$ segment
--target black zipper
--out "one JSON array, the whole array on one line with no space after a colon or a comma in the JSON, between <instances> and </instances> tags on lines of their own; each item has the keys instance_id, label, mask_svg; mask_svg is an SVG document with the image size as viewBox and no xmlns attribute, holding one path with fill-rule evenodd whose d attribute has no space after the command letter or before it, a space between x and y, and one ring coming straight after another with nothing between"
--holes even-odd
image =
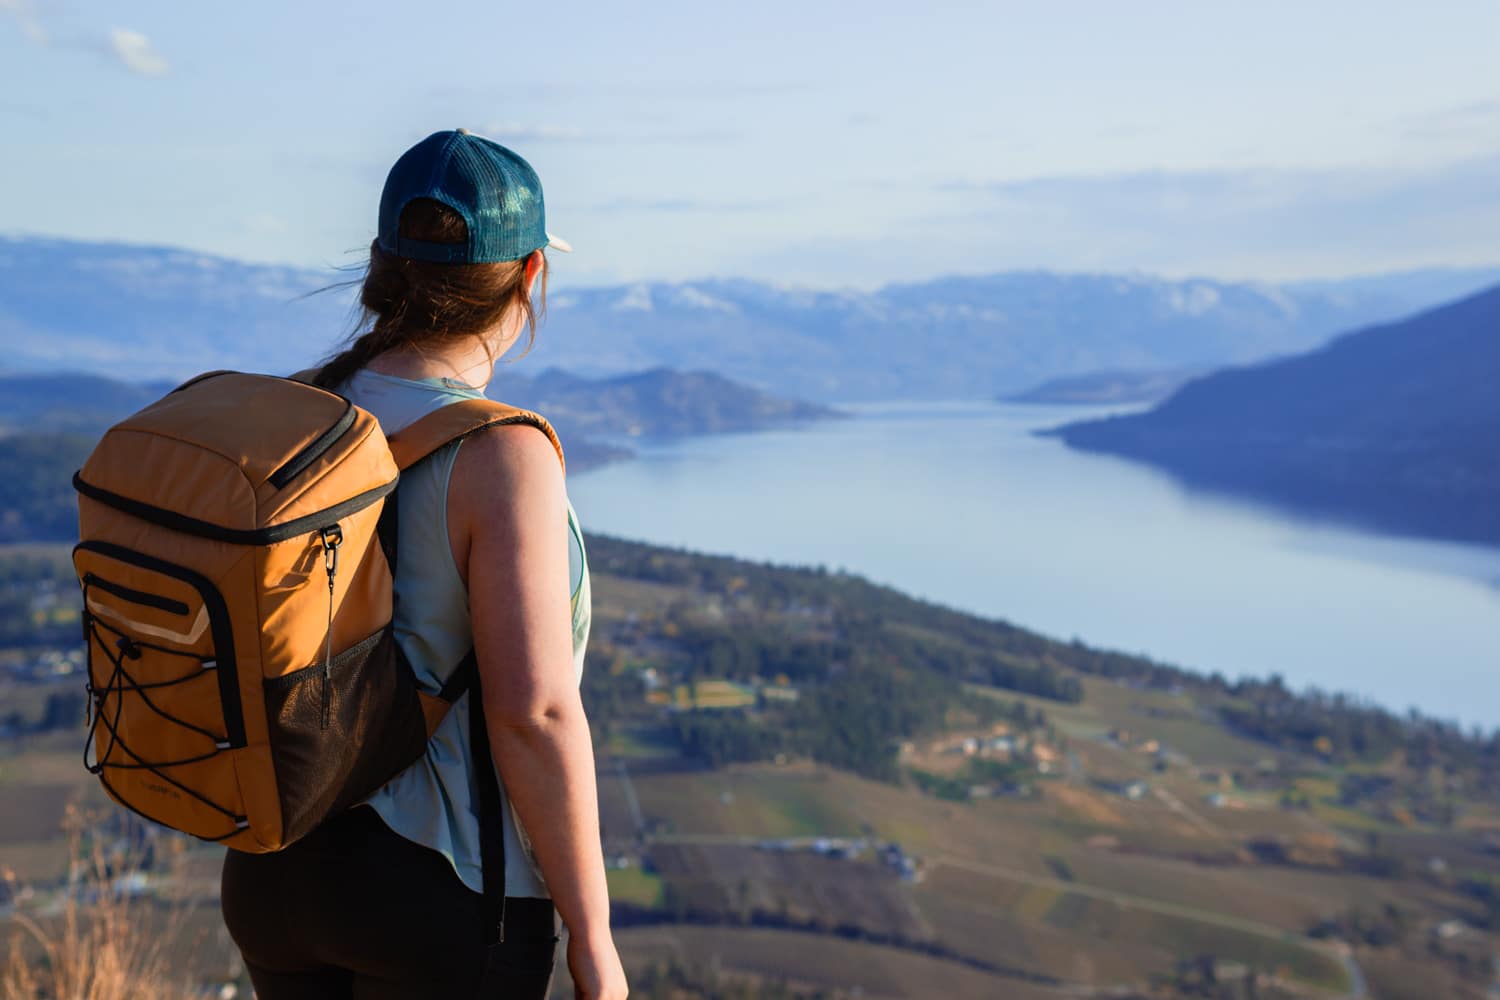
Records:
<instances>
[{"instance_id":1,"label":"black zipper","mask_svg":"<svg viewBox=\"0 0 1500 1000\"><path fill-rule=\"evenodd\" d=\"M73 551L93 552L108 558L180 580L192 586L199 594L209 615L217 667L216 671L229 749L246 746L243 712L238 684L232 630L227 606L222 595L212 582L195 571L107 542L85 541L77 544Z\"/></svg>"},{"instance_id":2,"label":"black zipper","mask_svg":"<svg viewBox=\"0 0 1500 1000\"><path fill-rule=\"evenodd\" d=\"M356 412L353 404L346 401L346 408L337 421L303 449L270 474L268 481L278 489L283 488L326 452L356 421Z\"/></svg>"},{"instance_id":3,"label":"black zipper","mask_svg":"<svg viewBox=\"0 0 1500 1000\"><path fill-rule=\"evenodd\" d=\"M398 479L394 479L331 507L289 521L259 529L240 529L228 528L126 497L92 485L81 479L81 471L73 476L74 489L82 495L151 523L188 534L241 545L260 545L271 544L324 528L382 499L396 489Z\"/></svg>"},{"instance_id":4,"label":"black zipper","mask_svg":"<svg viewBox=\"0 0 1500 1000\"><path fill-rule=\"evenodd\" d=\"M129 588L102 578L92 573L87 573L84 578L84 583L97 588L129 602L158 609L181 616L187 616L190 611L188 605L174 599Z\"/></svg>"}]
</instances>

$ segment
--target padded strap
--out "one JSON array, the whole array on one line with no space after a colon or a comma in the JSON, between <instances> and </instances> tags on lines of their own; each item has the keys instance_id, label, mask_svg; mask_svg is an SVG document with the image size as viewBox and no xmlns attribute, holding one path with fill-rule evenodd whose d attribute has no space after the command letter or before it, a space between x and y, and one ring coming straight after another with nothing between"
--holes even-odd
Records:
<instances>
[{"instance_id":1,"label":"padded strap","mask_svg":"<svg viewBox=\"0 0 1500 1000\"><path fill-rule=\"evenodd\" d=\"M483 887L482 912L486 937L491 946L504 942L505 878L505 853L500 788L491 752L475 656L472 649L459 669L462 673L467 667L472 674L472 682L468 688L471 750L478 794L480 844Z\"/></svg>"},{"instance_id":2,"label":"padded strap","mask_svg":"<svg viewBox=\"0 0 1500 1000\"><path fill-rule=\"evenodd\" d=\"M306 383L304 384L314 385L317 378L320 374L322 369L317 367L304 369L287 376L291 380Z\"/></svg>"},{"instance_id":3,"label":"padded strap","mask_svg":"<svg viewBox=\"0 0 1500 1000\"><path fill-rule=\"evenodd\" d=\"M546 419L537 414L488 399L469 399L439 407L387 439L399 470L404 471L450 442L459 440L488 427L515 424L528 424L541 430L547 435L565 469L563 450L554 429Z\"/></svg>"},{"instance_id":4,"label":"padded strap","mask_svg":"<svg viewBox=\"0 0 1500 1000\"><path fill-rule=\"evenodd\" d=\"M466 691L477 687L477 657L471 648L437 694L418 693L426 723L428 737L434 733L452 706Z\"/></svg>"},{"instance_id":5,"label":"padded strap","mask_svg":"<svg viewBox=\"0 0 1500 1000\"><path fill-rule=\"evenodd\" d=\"M437 695L420 694L423 711L427 718L429 737L452 705L465 693L469 694L469 726L477 795L483 887L482 913L487 945L502 943L505 900L505 854L500 789L491 753L480 688L476 653L471 648Z\"/></svg>"}]
</instances>

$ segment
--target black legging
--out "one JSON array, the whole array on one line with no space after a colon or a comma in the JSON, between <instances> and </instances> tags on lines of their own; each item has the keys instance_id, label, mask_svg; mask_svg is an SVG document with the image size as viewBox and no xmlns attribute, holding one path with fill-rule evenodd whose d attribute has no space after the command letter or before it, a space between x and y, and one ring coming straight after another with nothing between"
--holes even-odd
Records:
<instances>
[{"instance_id":1,"label":"black legging","mask_svg":"<svg viewBox=\"0 0 1500 1000\"><path fill-rule=\"evenodd\" d=\"M465 887L444 857L391 831L371 808L359 807L332 820L283 852L255 855L229 850L222 873L222 907L227 926L242 954L259 1000L405 1000L476 997L545 998L550 985L557 941L557 920L551 900L513 897L506 899L504 943L491 950L483 937L479 894Z\"/></svg>"}]
</instances>

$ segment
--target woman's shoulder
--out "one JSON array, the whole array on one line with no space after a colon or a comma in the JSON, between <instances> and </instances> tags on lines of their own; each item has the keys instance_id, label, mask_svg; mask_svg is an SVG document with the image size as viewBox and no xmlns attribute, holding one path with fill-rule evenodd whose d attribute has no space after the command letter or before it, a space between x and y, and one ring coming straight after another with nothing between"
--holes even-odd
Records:
<instances>
[{"instance_id":1,"label":"woman's shoulder","mask_svg":"<svg viewBox=\"0 0 1500 1000\"><path fill-rule=\"evenodd\" d=\"M522 515L533 501L547 504L546 510L555 511L566 502L563 475L557 451L548 435L530 424L509 424L489 427L466 437L456 457L449 495L461 500L468 498L484 506L487 516L495 509L492 501L497 497L507 497L507 503L498 507Z\"/></svg>"},{"instance_id":2,"label":"woman's shoulder","mask_svg":"<svg viewBox=\"0 0 1500 1000\"><path fill-rule=\"evenodd\" d=\"M465 436L458 461L467 463L471 471L508 479L523 478L562 479L562 472L557 449L550 435L542 428L529 423L518 422L491 426Z\"/></svg>"}]
</instances>

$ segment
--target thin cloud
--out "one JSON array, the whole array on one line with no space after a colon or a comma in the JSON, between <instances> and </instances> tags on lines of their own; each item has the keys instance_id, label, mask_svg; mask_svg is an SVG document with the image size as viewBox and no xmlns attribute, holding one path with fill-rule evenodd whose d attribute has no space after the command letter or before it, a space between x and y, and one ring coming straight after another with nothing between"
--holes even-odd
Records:
<instances>
[{"instance_id":1,"label":"thin cloud","mask_svg":"<svg viewBox=\"0 0 1500 1000\"><path fill-rule=\"evenodd\" d=\"M1047 266L1110 269L1129 267L1172 273L1248 274L1274 278L1428 266L1461 266L1496 261L1495 231L1500 231L1500 157L1499 153L1410 168L1352 166L1326 169L1164 170L992 180L960 179L929 187L945 207L912 223L950 234L976 254L995 260L1029 259Z\"/></svg>"},{"instance_id":2,"label":"thin cloud","mask_svg":"<svg viewBox=\"0 0 1500 1000\"><path fill-rule=\"evenodd\" d=\"M1366 204L1373 200L1398 198L1419 201L1429 206L1462 204L1476 198L1493 198L1500 193L1500 179L1495 172L1500 159L1500 154L1435 165L1421 169L1369 167L1306 169L1252 169L1154 170L1093 174L1055 175L992 181L961 179L936 184L936 192L966 196L989 195L992 208L1023 204L1064 206L1086 211L1110 210L1120 215L1211 217L1245 210L1300 209L1315 201L1328 206Z\"/></svg>"},{"instance_id":3,"label":"thin cloud","mask_svg":"<svg viewBox=\"0 0 1500 1000\"><path fill-rule=\"evenodd\" d=\"M57 37L43 24L37 4L32 0L0 0L0 14L11 15L27 39L34 44L57 49L90 51L104 56L131 73L147 77L158 77L167 74L170 68L166 59L155 48L147 36L136 30L118 27L101 34L96 32L72 33Z\"/></svg>"},{"instance_id":4,"label":"thin cloud","mask_svg":"<svg viewBox=\"0 0 1500 1000\"><path fill-rule=\"evenodd\" d=\"M108 37L108 50L127 70L138 75L149 77L163 76L168 72L169 66L165 58L158 53L148 38L142 33L129 29L116 27L110 30Z\"/></svg>"},{"instance_id":5,"label":"thin cloud","mask_svg":"<svg viewBox=\"0 0 1500 1000\"><path fill-rule=\"evenodd\" d=\"M14 17L24 35L33 43L44 45L49 44L50 38L37 13L35 4L28 0L0 0L0 11Z\"/></svg>"}]
</instances>

